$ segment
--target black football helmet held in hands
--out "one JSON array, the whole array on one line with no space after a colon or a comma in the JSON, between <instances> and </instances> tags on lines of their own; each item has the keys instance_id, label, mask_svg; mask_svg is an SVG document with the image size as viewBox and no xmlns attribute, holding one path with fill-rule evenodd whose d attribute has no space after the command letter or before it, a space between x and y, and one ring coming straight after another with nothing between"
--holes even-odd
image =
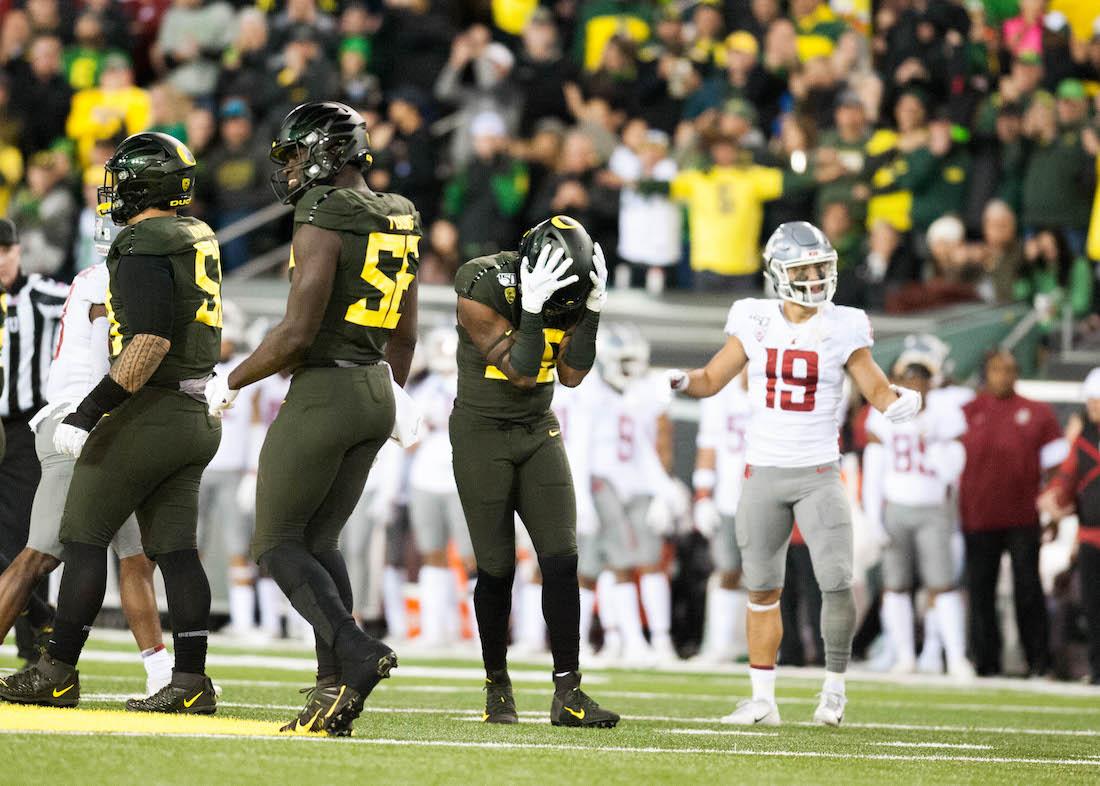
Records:
<instances>
[{"instance_id":1,"label":"black football helmet held in hands","mask_svg":"<svg viewBox=\"0 0 1100 786\"><path fill-rule=\"evenodd\" d=\"M559 320L582 309L592 288L591 273L595 271L593 259L594 244L592 238L579 222L569 216L557 215L541 222L524 233L519 246L519 253L521 260L525 258L533 265L544 245L548 243L562 247L565 251L564 257L573 260L567 273L577 275L577 281L555 292L545 304L543 314L551 320Z\"/></svg>"},{"instance_id":2,"label":"black football helmet held in hands","mask_svg":"<svg viewBox=\"0 0 1100 786\"><path fill-rule=\"evenodd\" d=\"M123 140L105 166L104 184L98 191L98 212L102 215L109 215L115 224L124 225L133 217L150 208L169 209L184 207L191 204L194 187L195 158L187 146L171 135L157 132L141 132Z\"/></svg>"},{"instance_id":3,"label":"black football helmet held in hands","mask_svg":"<svg viewBox=\"0 0 1100 786\"><path fill-rule=\"evenodd\" d=\"M373 163L365 120L356 112L344 104L332 101L305 103L293 109L283 121L271 146L270 159L281 167L271 176L271 184L278 198L285 204L292 204L310 188L327 181L348 163L365 170Z\"/></svg>"}]
</instances>

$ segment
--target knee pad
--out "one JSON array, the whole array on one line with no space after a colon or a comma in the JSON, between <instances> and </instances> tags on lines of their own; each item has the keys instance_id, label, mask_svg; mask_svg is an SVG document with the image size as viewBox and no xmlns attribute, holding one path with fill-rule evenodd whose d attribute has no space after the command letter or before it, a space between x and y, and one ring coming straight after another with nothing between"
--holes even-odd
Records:
<instances>
[{"instance_id":1,"label":"knee pad","mask_svg":"<svg viewBox=\"0 0 1100 786\"><path fill-rule=\"evenodd\" d=\"M477 589L483 592L496 593L506 593L510 595L514 581L515 575L514 571L502 576L498 575L494 575L480 568L477 571Z\"/></svg>"},{"instance_id":2,"label":"knee pad","mask_svg":"<svg viewBox=\"0 0 1100 786\"><path fill-rule=\"evenodd\" d=\"M540 555L538 559L544 583L555 580L568 579L577 580L578 556L575 552L571 554L550 556Z\"/></svg>"}]
</instances>

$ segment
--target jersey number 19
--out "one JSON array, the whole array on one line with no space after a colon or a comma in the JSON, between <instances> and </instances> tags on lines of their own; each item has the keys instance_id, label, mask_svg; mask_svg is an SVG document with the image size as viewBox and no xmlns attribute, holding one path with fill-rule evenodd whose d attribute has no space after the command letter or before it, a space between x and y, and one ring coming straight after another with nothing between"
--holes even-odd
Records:
<instances>
[{"instance_id":1,"label":"jersey number 19","mask_svg":"<svg viewBox=\"0 0 1100 786\"><path fill-rule=\"evenodd\" d=\"M814 410L816 391L818 383L818 353L808 350L767 348L766 377L766 407L775 409L778 398L778 409L797 412L809 412ZM800 394L796 401L796 393Z\"/></svg>"}]
</instances>

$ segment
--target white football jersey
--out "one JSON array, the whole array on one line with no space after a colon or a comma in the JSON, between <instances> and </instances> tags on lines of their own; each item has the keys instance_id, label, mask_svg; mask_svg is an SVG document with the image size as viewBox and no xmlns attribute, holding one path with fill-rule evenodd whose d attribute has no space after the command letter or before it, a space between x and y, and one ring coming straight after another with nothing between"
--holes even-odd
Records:
<instances>
[{"instance_id":1,"label":"white football jersey","mask_svg":"<svg viewBox=\"0 0 1100 786\"><path fill-rule=\"evenodd\" d=\"M597 377L594 382L591 464L591 476L607 482L623 501L639 496L654 496L668 480L657 450L658 424L660 416L669 410L670 398L660 397L661 386L651 377L632 382L622 394Z\"/></svg>"},{"instance_id":2,"label":"white football jersey","mask_svg":"<svg viewBox=\"0 0 1100 786\"><path fill-rule=\"evenodd\" d=\"M109 348L106 341L100 346L91 346L92 322L89 318L89 310L95 304L104 304L109 280L106 264L99 263L81 272L73 281L62 314L58 338L46 386L46 400L52 405L80 402L102 378L103 370L109 367Z\"/></svg>"},{"instance_id":3,"label":"white football jersey","mask_svg":"<svg viewBox=\"0 0 1100 786\"><path fill-rule=\"evenodd\" d=\"M743 299L732 304L725 331L740 340L748 357L749 393L752 409L747 448L747 463L757 466L795 468L831 463L839 460L839 431L847 361L855 350L873 345L872 331L866 314L858 309L824 303L812 318L800 324L791 324L782 312L783 301L771 299Z\"/></svg>"},{"instance_id":4,"label":"white football jersey","mask_svg":"<svg viewBox=\"0 0 1100 786\"><path fill-rule=\"evenodd\" d=\"M552 409L559 423L569 463L575 491L578 521L587 516L590 524L595 521L595 510L591 494L591 473L590 468L594 395L598 383L594 374L588 374L580 385L571 388L556 383L552 405ZM583 532L585 527L579 527Z\"/></svg>"},{"instance_id":5,"label":"white football jersey","mask_svg":"<svg viewBox=\"0 0 1100 786\"><path fill-rule=\"evenodd\" d=\"M716 486L714 492L714 501L721 514L734 517L738 508L746 461L747 434L751 417L751 404L747 391L743 390L740 379L736 379L716 395L701 401L699 430L697 436L697 448L714 448L716 457Z\"/></svg>"},{"instance_id":6,"label":"white football jersey","mask_svg":"<svg viewBox=\"0 0 1100 786\"><path fill-rule=\"evenodd\" d=\"M410 488L435 493L457 493L453 470L451 445L449 435L449 418L454 405L457 387L457 375L443 375L432 373L423 379L410 394L421 414L421 426L420 439L412 451L409 481Z\"/></svg>"},{"instance_id":7,"label":"white football jersey","mask_svg":"<svg viewBox=\"0 0 1100 786\"><path fill-rule=\"evenodd\" d=\"M223 413L221 421L222 434L219 449L207 467L211 471L242 471L249 468L250 432L252 421L252 400L257 392L257 386L249 386L242 390L235 401L234 406ZM227 361L218 363L213 371L220 376L227 376L248 355L238 354Z\"/></svg>"},{"instance_id":8,"label":"white football jersey","mask_svg":"<svg viewBox=\"0 0 1100 786\"><path fill-rule=\"evenodd\" d=\"M865 423L868 433L874 435L885 448L885 467L881 492L885 501L911 506L927 506L942 503L946 498L949 484L936 464L935 452L942 446L960 438L966 430L966 422L961 408L942 398L929 396L924 409L912 420L899 424L893 423L877 410L872 409Z\"/></svg>"}]
</instances>

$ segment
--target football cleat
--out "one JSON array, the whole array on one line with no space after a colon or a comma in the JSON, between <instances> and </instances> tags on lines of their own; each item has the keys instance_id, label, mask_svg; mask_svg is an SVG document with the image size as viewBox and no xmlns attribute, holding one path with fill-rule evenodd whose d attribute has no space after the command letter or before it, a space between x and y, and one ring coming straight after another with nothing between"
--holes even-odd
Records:
<instances>
[{"instance_id":1,"label":"football cleat","mask_svg":"<svg viewBox=\"0 0 1100 786\"><path fill-rule=\"evenodd\" d=\"M336 692L321 717L322 729L331 736L351 736L354 720L361 714L366 699L381 680L389 677L391 670L398 665L397 655L382 641L372 640L368 647L368 653L362 662L368 667L365 675L356 687L344 682L336 686Z\"/></svg>"},{"instance_id":2,"label":"football cleat","mask_svg":"<svg viewBox=\"0 0 1100 786\"><path fill-rule=\"evenodd\" d=\"M486 707L482 720L487 723L508 724L515 724L519 721L509 676L506 670L488 672L485 682L486 700Z\"/></svg>"},{"instance_id":3,"label":"football cleat","mask_svg":"<svg viewBox=\"0 0 1100 786\"><path fill-rule=\"evenodd\" d=\"M952 679L962 683L966 683L974 681L976 677L976 672L970 661L965 658L959 658L961 659L949 661L947 667L947 673Z\"/></svg>"},{"instance_id":4,"label":"football cleat","mask_svg":"<svg viewBox=\"0 0 1100 786\"><path fill-rule=\"evenodd\" d=\"M845 695L834 691L823 691L820 695L820 700L818 706L813 715L813 722L820 724L836 727L840 726L843 719L845 706L847 701Z\"/></svg>"},{"instance_id":5,"label":"football cleat","mask_svg":"<svg viewBox=\"0 0 1100 786\"><path fill-rule=\"evenodd\" d=\"M130 711L181 714L215 714L217 706L215 688L207 675L175 672L171 682L156 693L148 697L128 700L125 707Z\"/></svg>"},{"instance_id":6,"label":"football cleat","mask_svg":"<svg viewBox=\"0 0 1100 786\"><path fill-rule=\"evenodd\" d=\"M581 674L577 672L571 672L562 676L554 676L555 689L551 709L551 722L553 726L561 726L591 728L614 728L620 720L620 715L603 708L580 689Z\"/></svg>"},{"instance_id":7,"label":"football cleat","mask_svg":"<svg viewBox=\"0 0 1100 786\"><path fill-rule=\"evenodd\" d=\"M303 689L299 691L307 695L305 706L292 721L279 728L279 732L286 734L304 735L324 733L322 715L331 708L338 697L340 687L335 676L317 682L314 687Z\"/></svg>"},{"instance_id":8,"label":"football cleat","mask_svg":"<svg viewBox=\"0 0 1100 786\"><path fill-rule=\"evenodd\" d=\"M762 699L748 699L739 701L734 711L719 720L723 724L748 726L752 725L775 726L780 725L781 721L777 705L773 702Z\"/></svg>"},{"instance_id":9,"label":"football cleat","mask_svg":"<svg viewBox=\"0 0 1100 786\"><path fill-rule=\"evenodd\" d=\"M42 654L35 665L20 672L8 675L0 679L0 699L14 703L58 707L74 707L78 704L80 696L79 673L75 668L52 658L47 654Z\"/></svg>"}]
</instances>

